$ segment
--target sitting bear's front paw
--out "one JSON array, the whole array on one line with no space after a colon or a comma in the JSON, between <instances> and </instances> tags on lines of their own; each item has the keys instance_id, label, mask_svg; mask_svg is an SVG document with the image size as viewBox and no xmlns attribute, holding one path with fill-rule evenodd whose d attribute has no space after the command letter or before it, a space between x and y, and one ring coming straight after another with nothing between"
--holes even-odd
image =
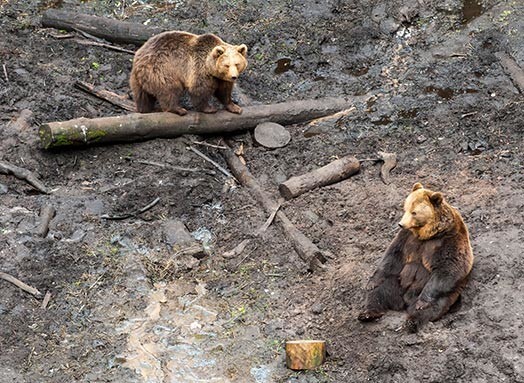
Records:
<instances>
[{"instance_id":1,"label":"sitting bear's front paw","mask_svg":"<svg viewBox=\"0 0 524 383\"><path fill-rule=\"evenodd\" d=\"M431 303L432 302L428 302L420 299L416 301L415 308L417 310L423 310L429 307Z\"/></svg>"},{"instance_id":2,"label":"sitting bear's front paw","mask_svg":"<svg viewBox=\"0 0 524 383\"><path fill-rule=\"evenodd\" d=\"M358 318L359 321L364 322L370 322L378 319L382 317L384 314L383 312L369 311L364 311L359 314L357 318Z\"/></svg>"}]
</instances>

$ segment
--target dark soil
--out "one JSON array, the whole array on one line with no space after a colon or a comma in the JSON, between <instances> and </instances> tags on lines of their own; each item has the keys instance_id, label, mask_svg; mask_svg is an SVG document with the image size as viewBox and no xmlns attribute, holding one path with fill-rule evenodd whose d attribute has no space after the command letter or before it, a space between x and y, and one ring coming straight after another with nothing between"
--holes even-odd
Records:
<instances>
[{"instance_id":1,"label":"dark soil","mask_svg":"<svg viewBox=\"0 0 524 383\"><path fill-rule=\"evenodd\" d=\"M0 175L0 269L53 296L46 310L36 298L0 279L0 382L7 382L489 382L524 382L523 282L524 220L524 100L494 55L506 51L524 68L524 6L518 1L435 1L290 1L184 0L152 1L0 0L0 159L34 171L53 192L49 195L38 194L30 185L11 176ZM283 205L282 210L317 246L334 254L324 270L310 275L276 222L260 238L252 235L268 217L248 190L241 187L223 188L229 181L210 164L186 149L192 140L220 144L220 137L190 137L54 152L40 150L37 133L39 123L85 117L117 115L123 111L73 88L75 80L88 81L126 95L132 55L53 37L64 32L40 28L41 12L54 7L197 33L214 32L229 42L249 46L249 66L238 85L256 104L330 96L366 95L366 102L358 102L354 112L338 120L331 120L304 134L305 125L289 126L292 142L282 149L268 150L255 144L250 133L230 137L243 146L248 166L266 190L276 197L278 184L292 175L304 173L350 153L361 159L377 158L377 151L395 152L399 161L387 186L381 181L379 163L365 160L360 173L345 181L301 195ZM405 314L392 312L376 323L363 325L355 319L364 302L364 286L395 233L404 198L418 180L427 187L444 192L450 202L460 210L470 230L476 264L460 310L424 327L417 335L399 331ZM294 372L285 369L283 346L286 339L315 338L327 340L329 361L316 371ZM166 242L165 221L179 218L210 253L202 261L178 255ZM42 205L51 204L58 210L46 239L34 235ZM110 222L99 216L135 211L159 197L161 202L139 217ZM248 237L253 240L237 258L227 259L221 255ZM18 129L14 122L25 108L33 111L29 129ZM219 149L199 145L199 149L225 166ZM145 164L144 160L198 170L191 172Z\"/></svg>"}]
</instances>

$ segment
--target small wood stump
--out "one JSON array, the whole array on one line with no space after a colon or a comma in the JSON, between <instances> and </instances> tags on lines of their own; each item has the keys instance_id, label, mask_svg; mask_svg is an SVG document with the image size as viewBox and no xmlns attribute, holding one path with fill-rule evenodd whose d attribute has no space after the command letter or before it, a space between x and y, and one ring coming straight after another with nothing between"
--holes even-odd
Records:
<instances>
[{"instance_id":1,"label":"small wood stump","mask_svg":"<svg viewBox=\"0 0 524 383\"><path fill-rule=\"evenodd\" d=\"M275 123L269 122L265 122L256 126L254 133L254 137L256 142L264 147L273 149L276 148L280 148L286 146L290 141L291 137L289 132L282 125Z\"/></svg>"},{"instance_id":2,"label":"small wood stump","mask_svg":"<svg viewBox=\"0 0 524 383\"><path fill-rule=\"evenodd\" d=\"M326 350L325 341L317 340L298 340L294 341L286 341L286 364L289 369L296 370L308 370L316 368L324 363L326 356Z\"/></svg>"}]
</instances>

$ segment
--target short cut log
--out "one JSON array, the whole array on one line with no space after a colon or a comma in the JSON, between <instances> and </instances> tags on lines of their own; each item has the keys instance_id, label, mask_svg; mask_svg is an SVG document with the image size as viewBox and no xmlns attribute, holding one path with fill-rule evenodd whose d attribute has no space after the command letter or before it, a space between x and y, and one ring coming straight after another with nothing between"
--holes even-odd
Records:
<instances>
[{"instance_id":1,"label":"short cut log","mask_svg":"<svg viewBox=\"0 0 524 383\"><path fill-rule=\"evenodd\" d=\"M288 200L298 196L306 192L314 189L318 187L329 185L340 181L359 172L360 168L360 162L355 157L347 156L336 160L322 167L302 175L293 177L284 182L279 185L279 190L282 196Z\"/></svg>"},{"instance_id":2,"label":"short cut log","mask_svg":"<svg viewBox=\"0 0 524 383\"><path fill-rule=\"evenodd\" d=\"M316 368L323 364L326 358L326 348L325 341L315 340L298 340L294 341L286 341L286 363L287 367L293 370L308 370Z\"/></svg>"}]
</instances>

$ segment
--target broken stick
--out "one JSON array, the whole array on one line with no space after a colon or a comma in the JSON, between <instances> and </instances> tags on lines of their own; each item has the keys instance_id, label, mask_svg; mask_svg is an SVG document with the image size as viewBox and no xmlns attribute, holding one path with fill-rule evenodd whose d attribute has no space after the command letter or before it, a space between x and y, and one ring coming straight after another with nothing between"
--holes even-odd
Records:
<instances>
[{"instance_id":1,"label":"broken stick","mask_svg":"<svg viewBox=\"0 0 524 383\"><path fill-rule=\"evenodd\" d=\"M381 152L377 152L380 157L384 162L382 166L381 167L381 177L382 181L386 184L390 184L390 174L391 170L395 168L397 164L397 157L395 153Z\"/></svg>"},{"instance_id":2,"label":"broken stick","mask_svg":"<svg viewBox=\"0 0 524 383\"><path fill-rule=\"evenodd\" d=\"M82 90L87 93L106 101L125 110L129 111L134 112L136 111L135 104L129 99L123 96L121 96L115 93L98 87L92 84L80 81L75 81L75 87Z\"/></svg>"},{"instance_id":3,"label":"broken stick","mask_svg":"<svg viewBox=\"0 0 524 383\"><path fill-rule=\"evenodd\" d=\"M49 194L50 190L40 181L38 179L32 172L24 168L19 167L10 163L4 161L0 161L0 174L4 174L7 175L11 174L18 178L27 182L41 192L45 194Z\"/></svg>"},{"instance_id":4,"label":"broken stick","mask_svg":"<svg viewBox=\"0 0 524 383\"><path fill-rule=\"evenodd\" d=\"M314 189L318 187L329 185L342 180L350 176L359 172L360 164L356 158L351 156L347 156L336 160L322 167L302 175L293 177L284 182L279 185L279 190L282 196L288 200L298 196L306 192Z\"/></svg>"},{"instance_id":5,"label":"broken stick","mask_svg":"<svg viewBox=\"0 0 524 383\"><path fill-rule=\"evenodd\" d=\"M286 363L287 367L293 370L309 370L320 366L325 361L326 355L326 350L325 341L315 340L298 340L294 341L286 341Z\"/></svg>"},{"instance_id":6,"label":"broken stick","mask_svg":"<svg viewBox=\"0 0 524 383\"><path fill-rule=\"evenodd\" d=\"M37 297L41 295L40 291L33 287L28 285L16 278L11 275L4 272L0 272L0 278L5 280L13 284L23 290Z\"/></svg>"},{"instance_id":7,"label":"broken stick","mask_svg":"<svg viewBox=\"0 0 524 383\"><path fill-rule=\"evenodd\" d=\"M90 119L82 118L61 122L54 122L43 124L38 128L42 147L46 149L70 146L82 146L96 144L120 142L128 142L156 138L169 138L176 137L186 134L211 134L247 130L253 128L263 122L270 121L286 125L302 122L333 113L349 106L350 101L343 98L324 98L324 99L293 101L276 104L251 106L245 107L240 115L231 113L223 110L213 114L190 112L183 117L173 113L131 114L127 115Z\"/></svg>"},{"instance_id":8,"label":"broken stick","mask_svg":"<svg viewBox=\"0 0 524 383\"><path fill-rule=\"evenodd\" d=\"M232 150L226 150L224 154L225 159L233 174L243 186L249 188L254 197L264 208L268 214L272 214L276 210L276 216L285 232L290 239L297 253L306 264L309 270L315 271L324 268L323 264L326 260L320 249L307 238L287 217L283 212L278 210L278 206L277 202L273 201L268 194L264 191L250 172L246 165L242 163Z\"/></svg>"},{"instance_id":9,"label":"broken stick","mask_svg":"<svg viewBox=\"0 0 524 383\"><path fill-rule=\"evenodd\" d=\"M524 71L511 56L503 52L498 52L494 54L499 60L505 72L508 74L515 85L521 93L524 93Z\"/></svg>"},{"instance_id":10,"label":"broken stick","mask_svg":"<svg viewBox=\"0 0 524 383\"><path fill-rule=\"evenodd\" d=\"M41 237L46 237L49 230L49 227L50 221L54 218L56 211L53 206L49 205L44 205L41 210L40 215L40 222L35 231L36 234Z\"/></svg>"}]
</instances>

